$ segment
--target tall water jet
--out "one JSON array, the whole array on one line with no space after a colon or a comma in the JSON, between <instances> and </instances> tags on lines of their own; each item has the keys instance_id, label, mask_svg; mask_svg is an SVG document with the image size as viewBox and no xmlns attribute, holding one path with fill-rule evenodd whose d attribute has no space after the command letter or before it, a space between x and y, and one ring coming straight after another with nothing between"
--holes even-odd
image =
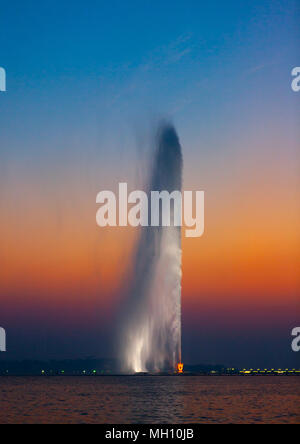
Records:
<instances>
[{"instance_id":1,"label":"tall water jet","mask_svg":"<svg viewBox=\"0 0 300 444\"><path fill-rule=\"evenodd\" d=\"M124 330L122 332L122 349L124 370L131 372L159 371L174 369L181 359L181 228L174 225L174 206L171 205L171 226L166 227L161 226L161 221L163 217L164 207L160 205L160 223L158 227L142 227L135 258L132 283L128 297L128 308ZM174 127L170 124L163 123L159 126L156 136L152 171L150 175L149 196L151 191L181 191L182 183L182 157L180 143ZM151 209L149 205L149 220L151 220Z\"/></svg>"}]
</instances>

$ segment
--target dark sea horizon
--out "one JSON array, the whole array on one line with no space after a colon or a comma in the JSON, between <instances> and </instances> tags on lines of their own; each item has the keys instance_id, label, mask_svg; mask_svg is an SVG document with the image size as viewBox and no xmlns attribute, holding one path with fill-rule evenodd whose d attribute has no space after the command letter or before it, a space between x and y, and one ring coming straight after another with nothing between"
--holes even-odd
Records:
<instances>
[{"instance_id":1,"label":"dark sea horizon","mask_svg":"<svg viewBox=\"0 0 300 444\"><path fill-rule=\"evenodd\" d=\"M19 377L9 376L0 378L0 423L43 424L49 423L78 424L82 423L117 424L140 424L245 423L300 423L299 397L300 393L300 379L296 376L251 376L247 377L233 376L195 376L185 377L163 376L143 376L67 377L54 376L48 377Z\"/></svg>"}]
</instances>

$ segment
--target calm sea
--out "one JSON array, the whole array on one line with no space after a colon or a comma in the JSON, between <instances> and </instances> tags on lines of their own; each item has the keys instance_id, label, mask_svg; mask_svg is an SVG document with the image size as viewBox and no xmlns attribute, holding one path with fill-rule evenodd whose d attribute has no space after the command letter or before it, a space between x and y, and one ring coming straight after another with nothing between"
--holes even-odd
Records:
<instances>
[{"instance_id":1,"label":"calm sea","mask_svg":"<svg viewBox=\"0 0 300 444\"><path fill-rule=\"evenodd\" d=\"M115 376L98 377L0 377L0 423L144 423L300 423L300 377L218 377L192 376L186 377L152 376L121 377Z\"/></svg>"}]
</instances>

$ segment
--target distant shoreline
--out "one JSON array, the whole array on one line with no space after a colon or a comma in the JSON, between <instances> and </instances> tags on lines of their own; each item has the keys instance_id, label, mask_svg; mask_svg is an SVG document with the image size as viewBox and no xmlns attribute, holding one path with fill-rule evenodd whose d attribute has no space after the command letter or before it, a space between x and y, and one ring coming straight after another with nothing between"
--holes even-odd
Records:
<instances>
[{"instance_id":1,"label":"distant shoreline","mask_svg":"<svg viewBox=\"0 0 300 444\"><path fill-rule=\"evenodd\" d=\"M276 373L266 373L262 374L254 373L244 374L240 373L230 374L223 373L217 374L206 373L202 373L164 374L155 374L151 373L139 374L120 374L116 373L108 374L67 374L69 373L61 374L40 374L36 373L28 374L14 373L8 374L0 374L0 378L19 377L32 377L47 378L62 377L60 378L69 377L91 378L106 377L130 377L134 378L141 377L275 377L283 377L300 376L300 372L284 372L280 374Z\"/></svg>"},{"instance_id":2,"label":"distant shoreline","mask_svg":"<svg viewBox=\"0 0 300 444\"><path fill-rule=\"evenodd\" d=\"M289 376L293 375L298 376L300 372L299 368L283 366L278 368L272 367L267 368L265 367L256 368L252 367L236 367L219 364L198 364L194 365L188 364L184 364L183 373L179 374L170 368L160 372L143 372L132 374L125 373L121 370L122 366L120 361L110 358L87 358L85 359L70 359L45 361L37 360L26 360L20 361L0 360L0 376L92 376L129 376L133 377L142 376L179 376L183 377L188 376L280 376L285 375Z\"/></svg>"}]
</instances>

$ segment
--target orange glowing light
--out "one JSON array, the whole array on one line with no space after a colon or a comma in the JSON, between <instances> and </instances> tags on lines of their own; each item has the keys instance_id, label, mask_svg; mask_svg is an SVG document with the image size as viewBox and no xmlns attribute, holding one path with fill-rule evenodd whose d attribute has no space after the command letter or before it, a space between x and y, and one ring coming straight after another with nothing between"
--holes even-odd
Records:
<instances>
[{"instance_id":1,"label":"orange glowing light","mask_svg":"<svg viewBox=\"0 0 300 444\"><path fill-rule=\"evenodd\" d=\"M183 363L178 363L177 368L178 373L183 373Z\"/></svg>"}]
</instances>

